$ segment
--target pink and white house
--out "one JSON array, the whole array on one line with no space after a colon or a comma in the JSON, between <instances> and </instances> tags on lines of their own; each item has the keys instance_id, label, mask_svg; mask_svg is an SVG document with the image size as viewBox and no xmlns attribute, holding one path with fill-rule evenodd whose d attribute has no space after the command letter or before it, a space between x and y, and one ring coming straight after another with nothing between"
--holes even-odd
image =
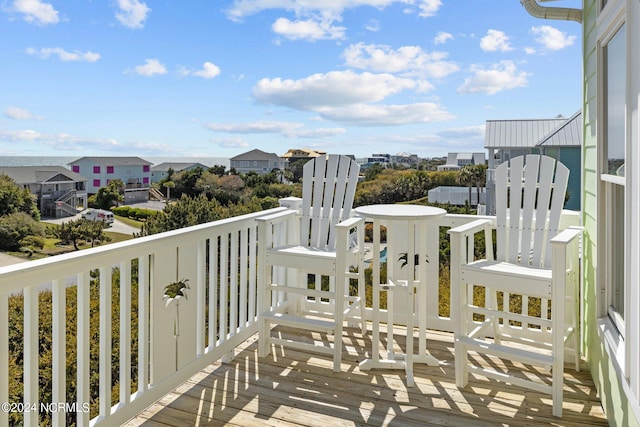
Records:
<instances>
[{"instance_id":1,"label":"pink and white house","mask_svg":"<svg viewBox=\"0 0 640 427\"><path fill-rule=\"evenodd\" d=\"M125 184L125 203L130 203L139 201L148 200L148 196L151 180L151 169L152 163L137 157L83 157L69 163L71 170L87 178L87 193L94 194L98 192L99 188L108 186L112 180L119 179Z\"/></svg>"}]
</instances>

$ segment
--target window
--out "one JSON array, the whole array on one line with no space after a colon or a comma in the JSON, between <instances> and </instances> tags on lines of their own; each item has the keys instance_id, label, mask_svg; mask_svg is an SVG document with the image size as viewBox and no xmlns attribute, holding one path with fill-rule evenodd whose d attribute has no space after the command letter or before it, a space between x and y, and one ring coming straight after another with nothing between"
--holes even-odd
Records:
<instances>
[{"instance_id":1,"label":"window","mask_svg":"<svg viewBox=\"0 0 640 427\"><path fill-rule=\"evenodd\" d=\"M80 166L78 165L73 165L72 167L72 171L76 173L79 173L80 171Z\"/></svg>"},{"instance_id":2,"label":"window","mask_svg":"<svg viewBox=\"0 0 640 427\"><path fill-rule=\"evenodd\" d=\"M149 172L150 170L150 166L148 165L143 165L143 172Z\"/></svg>"},{"instance_id":3,"label":"window","mask_svg":"<svg viewBox=\"0 0 640 427\"><path fill-rule=\"evenodd\" d=\"M100 166L93 166L93 172L94 174L98 174L102 171L101 170Z\"/></svg>"},{"instance_id":4,"label":"window","mask_svg":"<svg viewBox=\"0 0 640 427\"><path fill-rule=\"evenodd\" d=\"M605 261L604 282L606 287L607 309L609 316L618 329L621 336L624 336L625 296L625 178L626 116L626 35L625 26L621 25L602 47L603 69L602 85L603 89L603 130L601 148L601 176L603 195L603 212Z\"/></svg>"},{"instance_id":5,"label":"window","mask_svg":"<svg viewBox=\"0 0 640 427\"><path fill-rule=\"evenodd\" d=\"M106 167L107 171L107 174L113 174L114 172L114 166L108 166Z\"/></svg>"},{"instance_id":6,"label":"window","mask_svg":"<svg viewBox=\"0 0 640 427\"><path fill-rule=\"evenodd\" d=\"M147 177L143 177L143 182L144 184L148 184L149 182L149 178Z\"/></svg>"},{"instance_id":7,"label":"window","mask_svg":"<svg viewBox=\"0 0 640 427\"><path fill-rule=\"evenodd\" d=\"M95 187L99 187L101 186L101 182L100 179L94 179L93 182L93 186Z\"/></svg>"}]
</instances>

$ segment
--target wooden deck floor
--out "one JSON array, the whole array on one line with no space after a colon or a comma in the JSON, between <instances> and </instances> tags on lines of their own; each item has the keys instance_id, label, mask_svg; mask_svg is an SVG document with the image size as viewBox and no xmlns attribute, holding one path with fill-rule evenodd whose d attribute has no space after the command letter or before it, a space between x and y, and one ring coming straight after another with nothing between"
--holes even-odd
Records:
<instances>
[{"instance_id":1,"label":"wooden deck floor","mask_svg":"<svg viewBox=\"0 0 640 427\"><path fill-rule=\"evenodd\" d=\"M212 365L130 421L126 426L315 426L322 427L345 426L472 426L476 427L501 425L516 426L548 425L555 426L603 426L607 425L593 382L586 368L579 372L566 368L565 373L565 401L562 419L552 417L551 397L470 374L470 384L462 390L455 387L452 333L430 333L428 344L432 354L441 361L440 366L432 367L416 364L414 370L416 387L406 388L404 371L392 370L359 371L358 364L370 351L370 334L363 337L349 329L346 333L342 373L332 373L330 357L281 348L261 360L257 355L257 337L253 337L230 363ZM498 359L486 359L485 363L491 363L498 367L506 363ZM285 335L291 332L284 329L279 332Z\"/></svg>"}]
</instances>

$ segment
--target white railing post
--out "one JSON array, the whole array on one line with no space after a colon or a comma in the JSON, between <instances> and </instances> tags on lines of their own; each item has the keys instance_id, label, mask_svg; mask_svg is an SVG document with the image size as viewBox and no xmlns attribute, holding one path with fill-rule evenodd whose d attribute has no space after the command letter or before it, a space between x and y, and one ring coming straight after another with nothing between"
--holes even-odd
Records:
<instances>
[{"instance_id":1,"label":"white railing post","mask_svg":"<svg viewBox=\"0 0 640 427\"><path fill-rule=\"evenodd\" d=\"M24 289L24 372L23 376L24 386L24 403L30 406L31 410L24 412L24 425L37 425L39 416L38 400L39 382L39 369L38 365L39 361L39 322L38 299L38 288L34 286Z\"/></svg>"},{"instance_id":2,"label":"white railing post","mask_svg":"<svg viewBox=\"0 0 640 427\"><path fill-rule=\"evenodd\" d=\"M62 403L66 402L66 290L64 285L58 278L52 281L52 386L52 404ZM65 425L65 411L55 411L51 413L52 419L52 423L54 427L61 427Z\"/></svg>"},{"instance_id":3,"label":"white railing post","mask_svg":"<svg viewBox=\"0 0 640 427\"><path fill-rule=\"evenodd\" d=\"M88 426L90 418L90 413L86 410L91 402L90 391L90 286L89 273L84 271L77 274L77 361L76 388L78 409L76 413L76 426Z\"/></svg>"}]
</instances>

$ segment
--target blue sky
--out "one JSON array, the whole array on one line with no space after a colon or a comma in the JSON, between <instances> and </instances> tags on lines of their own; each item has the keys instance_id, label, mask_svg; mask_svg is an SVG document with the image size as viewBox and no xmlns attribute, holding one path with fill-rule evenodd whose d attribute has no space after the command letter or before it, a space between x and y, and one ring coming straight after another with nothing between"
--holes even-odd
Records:
<instances>
[{"instance_id":1,"label":"blue sky","mask_svg":"<svg viewBox=\"0 0 640 427\"><path fill-rule=\"evenodd\" d=\"M483 151L485 120L498 119L551 118L561 114L568 117L581 107L581 27L578 23L531 18L518 0L133 0L0 0L0 155L106 155L232 157L254 148L283 155L289 148L314 148L362 157L375 153L415 153L422 157L440 156L450 152ZM580 7L580 0L549 2L551 6Z\"/></svg>"}]
</instances>

